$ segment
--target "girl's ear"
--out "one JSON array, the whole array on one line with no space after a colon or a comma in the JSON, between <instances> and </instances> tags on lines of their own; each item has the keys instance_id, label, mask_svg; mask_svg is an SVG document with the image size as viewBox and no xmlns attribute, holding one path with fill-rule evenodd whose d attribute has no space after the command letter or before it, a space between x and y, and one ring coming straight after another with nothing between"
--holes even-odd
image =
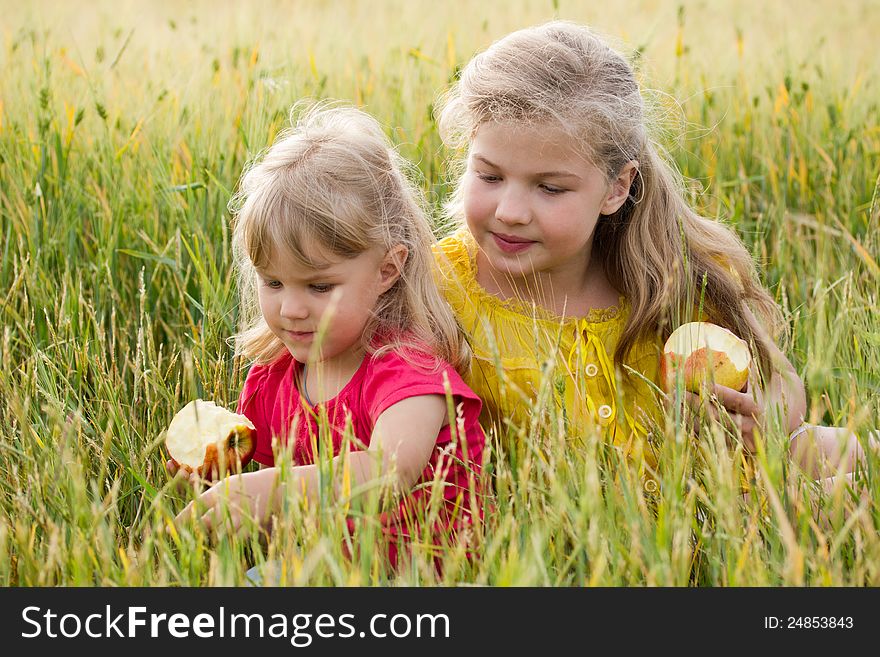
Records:
<instances>
[{"instance_id":1,"label":"girl's ear","mask_svg":"<svg viewBox=\"0 0 880 657\"><path fill-rule=\"evenodd\" d=\"M631 160L624 165L616 179L611 181L607 195L600 211L601 215L611 215L618 211L628 197L632 183L638 171L639 162L635 160Z\"/></svg>"},{"instance_id":2,"label":"girl's ear","mask_svg":"<svg viewBox=\"0 0 880 657\"><path fill-rule=\"evenodd\" d=\"M379 275L380 273L379 288L379 293L382 294L393 286L397 281L401 275L408 255L408 248L402 244L397 244L388 251L380 264Z\"/></svg>"}]
</instances>

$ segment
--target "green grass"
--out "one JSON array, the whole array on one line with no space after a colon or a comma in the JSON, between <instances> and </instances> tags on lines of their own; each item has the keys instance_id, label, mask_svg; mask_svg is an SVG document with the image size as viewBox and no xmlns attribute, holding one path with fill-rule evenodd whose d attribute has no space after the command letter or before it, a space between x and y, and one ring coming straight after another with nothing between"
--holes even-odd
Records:
<instances>
[{"instance_id":1,"label":"green grass","mask_svg":"<svg viewBox=\"0 0 880 657\"><path fill-rule=\"evenodd\" d=\"M691 442L669 425L659 495L644 495L630 469L594 443L572 445L551 418L515 453L489 453L495 496L479 559L449 552L440 577L427 550L417 549L413 566L396 575L381 572L367 531L358 538L367 547L348 560L338 537L345 510L328 500L315 511L292 506L265 546L256 534L212 545L198 530L165 531L190 494L169 489L160 435L176 411L195 396L233 406L248 364L234 361L228 341L238 324L226 205L243 165L284 127L289 106L300 97L338 98L366 106L418 167L425 191L436 208L449 191L449 160L430 114L437 95L471 54L512 29L558 16L590 23L639 50L639 69L663 120L658 134L694 187L695 201L706 214L732 223L749 246L790 322L792 337L786 351L806 382L811 421L853 427L860 435L880 425L880 109L880 63L874 49L880 16L874 3L810 2L794 11L749 1L715 7L632 1L604 9L577 9L567 1L504 3L315 3L314 7L269 2L241 7L207 2L189 5L107 2L79 14L70 4L3 2L0 47L0 314L0 585L239 585L249 564L279 557L288 564L287 582L300 584L679 585L879 585L880 559L878 461L872 457L854 492L818 493L781 456L784 437L777 429L768 435L750 502L739 497L740 455L711 427Z\"/></svg>"}]
</instances>

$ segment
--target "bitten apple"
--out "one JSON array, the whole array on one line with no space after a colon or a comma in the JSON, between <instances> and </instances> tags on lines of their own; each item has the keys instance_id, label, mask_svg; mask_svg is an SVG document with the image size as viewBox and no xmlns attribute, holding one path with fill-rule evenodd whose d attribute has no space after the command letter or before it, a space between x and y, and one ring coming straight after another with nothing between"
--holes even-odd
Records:
<instances>
[{"instance_id":1,"label":"bitten apple","mask_svg":"<svg viewBox=\"0 0 880 657\"><path fill-rule=\"evenodd\" d=\"M742 390L748 379L752 358L747 343L725 328L708 322L688 322L677 328L665 343L660 372L661 380L667 390L673 390L679 371L682 375L685 388L693 392L699 392L704 383L711 381L738 391Z\"/></svg>"},{"instance_id":2,"label":"bitten apple","mask_svg":"<svg viewBox=\"0 0 880 657\"><path fill-rule=\"evenodd\" d=\"M168 427L165 444L171 459L179 466L186 466L202 475L220 474L225 471L236 472L251 460L256 446L255 426L244 416L234 413L209 401L197 399L189 403L176 414Z\"/></svg>"}]
</instances>

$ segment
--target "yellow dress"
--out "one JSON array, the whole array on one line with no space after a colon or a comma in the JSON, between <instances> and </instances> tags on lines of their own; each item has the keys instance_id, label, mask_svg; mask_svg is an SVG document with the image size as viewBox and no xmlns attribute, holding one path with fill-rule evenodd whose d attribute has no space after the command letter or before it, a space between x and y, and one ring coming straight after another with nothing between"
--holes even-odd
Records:
<instances>
[{"instance_id":1,"label":"yellow dress","mask_svg":"<svg viewBox=\"0 0 880 657\"><path fill-rule=\"evenodd\" d=\"M484 421L501 427L528 428L534 408L555 410L555 420L563 419L567 436L573 438L600 435L606 443L621 448L629 458L643 456L647 466L656 466L656 455L647 438L651 429L663 417L657 389L662 342L641 341L634 346L623 368L614 368L613 355L628 316L629 306L623 297L615 307L591 311L587 317L560 317L534 304L513 300L503 300L489 293L477 282L475 264L476 242L465 228L434 245L439 286L469 338L474 357L467 382L484 402Z\"/></svg>"}]
</instances>

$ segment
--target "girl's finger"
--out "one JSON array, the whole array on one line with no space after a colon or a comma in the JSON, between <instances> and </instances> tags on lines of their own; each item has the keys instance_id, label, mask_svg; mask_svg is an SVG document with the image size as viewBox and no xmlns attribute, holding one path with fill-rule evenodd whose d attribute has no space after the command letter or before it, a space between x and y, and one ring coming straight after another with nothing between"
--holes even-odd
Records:
<instances>
[{"instance_id":1,"label":"girl's finger","mask_svg":"<svg viewBox=\"0 0 880 657\"><path fill-rule=\"evenodd\" d=\"M194 514L194 508L195 500L186 505L183 510L176 515L173 522L175 526L181 526L187 524L191 521Z\"/></svg>"},{"instance_id":2,"label":"girl's finger","mask_svg":"<svg viewBox=\"0 0 880 657\"><path fill-rule=\"evenodd\" d=\"M698 411L702 405L702 401L700 396L696 394L689 391L685 391L684 396L684 400L687 405L693 410Z\"/></svg>"},{"instance_id":3,"label":"girl's finger","mask_svg":"<svg viewBox=\"0 0 880 657\"><path fill-rule=\"evenodd\" d=\"M727 387L715 384L712 391L717 399L731 414L739 414L749 416L757 414L760 410L751 395L739 392Z\"/></svg>"},{"instance_id":4,"label":"girl's finger","mask_svg":"<svg viewBox=\"0 0 880 657\"><path fill-rule=\"evenodd\" d=\"M683 398L684 406L683 410L684 415L691 427L692 434L697 437L700 433L701 421L701 402L700 397L686 390Z\"/></svg>"},{"instance_id":5,"label":"girl's finger","mask_svg":"<svg viewBox=\"0 0 880 657\"><path fill-rule=\"evenodd\" d=\"M219 538L227 534L234 535L239 532L242 524L241 519L241 509L237 507L225 509L220 506L215 506L201 516L200 521L206 532L216 538Z\"/></svg>"},{"instance_id":6,"label":"girl's finger","mask_svg":"<svg viewBox=\"0 0 880 657\"><path fill-rule=\"evenodd\" d=\"M204 483L195 470L185 465L177 465L175 472L170 480L177 489L183 489L188 488L193 489L196 493L200 493L204 488ZM168 467L167 462L165 467Z\"/></svg>"},{"instance_id":7,"label":"girl's finger","mask_svg":"<svg viewBox=\"0 0 880 657\"><path fill-rule=\"evenodd\" d=\"M706 405L705 412L706 416L710 418L717 423L722 423L722 412L717 405L713 404Z\"/></svg>"},{"instance_id":8,"label":"girl's finger","mask_svg":"<svg viewBox=\"0 0 880 657\"><path fill-rule=\"evenodd\" d=\"M702 423L698 414L694 413L691 418L691 422L692 434L695 436L699 436L701 428Z\"/></svg>"},{"instance_id":9,"label":"girl's finger","mask_svg":"<svg viewBox=\"0 0 880 657\"><path fill-rule=\"evenodd\" d=\"M210 535L214 533L216 509L211 509L204 514L199 518L200 523L207 533Z\"/></svg>"},{"instance_id":10,"label":"girl's finger","mask_svg":"<svg viewBox=\"0 0 880 657\"><path fill-rule=\"evenodd\" d=\"M753 454L757 452L755 441L754 434L752 430L743 429L741 432L744 449L748 454Z\"/></svg>"},{"instance_id":11,"label":"girl's finger","mask_svg":"<svg viewBox=\"0 0 880 657\"><path fill-rule=\"evenodd\" d=\"M755 431L758 426L758 424L753 417L734 413L728 415L736 433L740 438L744 449L747 453L752 454L756 453Z\"/></svg>"},{"instance_id":12,"label":"girl's finger","mask_svg":"<svg viewBox=\"0 0 880 657\"><path fill-rule=\"evenodd\" d=\"M204 514L206 509L210 510L215 506L216 502L217 494L214 488L210 488L188 504L175 518L175 524L182 523L186 524L190 522ZM189 479L192 485L198 490L202 482L194 472Z\"/></svg>"},{"instance_id":13,"label":"girl's finger","mask_svg":"<svg viewBox=\"0 0 880 657\"><path fill-rule=\"evenodd\" d=\"M732 424L733 428L737 433L741 433L743 428L744 418L742 414L735 412L727 412L725 414L729 420L729 424Z\"/></svg>"}]
</instances>

